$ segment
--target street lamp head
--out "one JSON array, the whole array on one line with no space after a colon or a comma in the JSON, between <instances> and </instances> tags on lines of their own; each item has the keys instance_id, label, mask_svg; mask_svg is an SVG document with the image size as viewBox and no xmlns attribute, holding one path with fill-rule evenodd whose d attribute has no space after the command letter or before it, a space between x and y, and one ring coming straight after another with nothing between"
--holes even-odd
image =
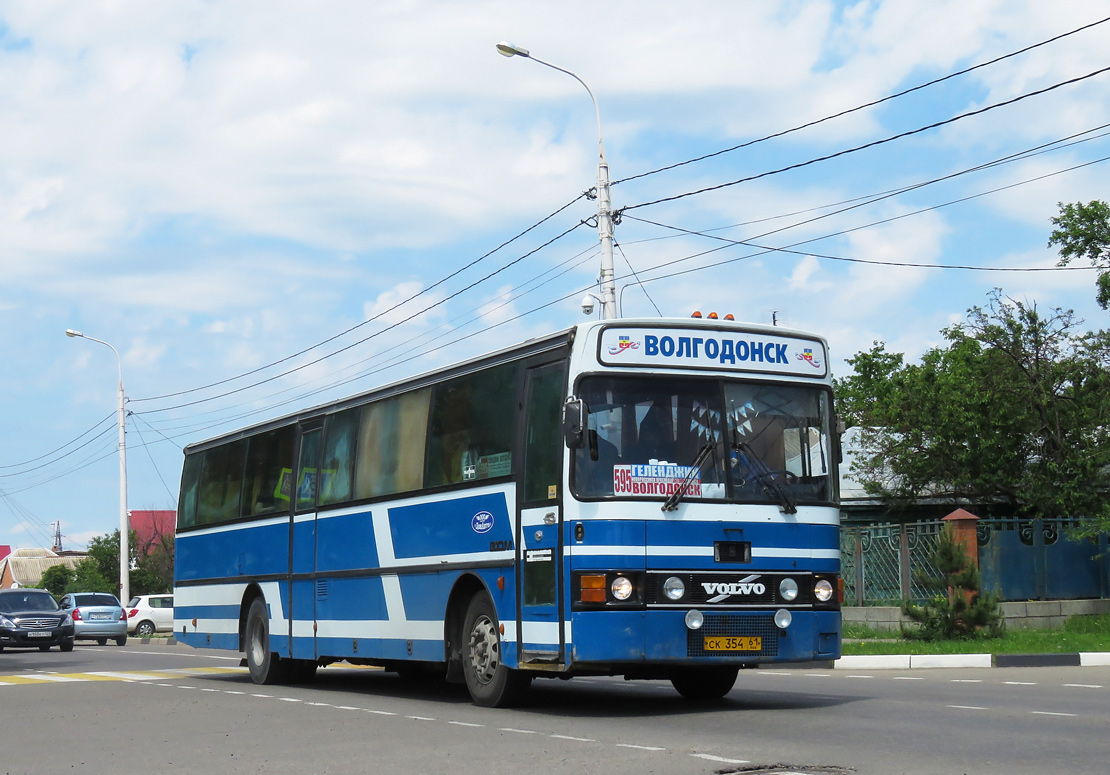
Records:
<instances>
[{"instance_id":1,"label":"street lamp head","mask_svg":"<svg viewBox=\"0 0 1110 775\"><path fill-rule=\"evenodd\" d=\"M81 332L70 329L67 329L65 332L67 337L83 337L83 334Z\"/></svg>"},{"instance_id":2,"label":"street lamp head","mask_svg":"<svg viewBox=\"0 0 1110 775\"><path fill-rule=\"evenodd\" d=\"M528 49L516 46L506 41L502 41L495 45L497 51L504 56L509 57L518 56L529 57L529 53Z\"/></svg>"}]
</instances>

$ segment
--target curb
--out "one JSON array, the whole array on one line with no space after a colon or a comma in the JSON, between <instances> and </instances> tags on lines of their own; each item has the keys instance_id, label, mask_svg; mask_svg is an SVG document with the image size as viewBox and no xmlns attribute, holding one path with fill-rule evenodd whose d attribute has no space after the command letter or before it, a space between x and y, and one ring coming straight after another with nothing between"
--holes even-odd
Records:
<instances>
[{"instance_id":1,"label":"curb","mask_svg":"<svg viewBox=\"0 0 1110 775\"><path fill-rule=\"evenodd\" d=\"M1110 666L1110 652L1084 652L1080 653L1035 654L998 654L912 655L853 655L843 656L833 664L834 669L863 669L867 670L933 668L1041 667L1056 666Z\"/></svg>"}]
</instances>

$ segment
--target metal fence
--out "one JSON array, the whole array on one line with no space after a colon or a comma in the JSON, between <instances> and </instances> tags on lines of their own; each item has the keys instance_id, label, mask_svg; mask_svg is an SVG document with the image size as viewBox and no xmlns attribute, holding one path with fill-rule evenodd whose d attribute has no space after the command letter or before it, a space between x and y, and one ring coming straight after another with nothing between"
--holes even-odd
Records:
<instances>
[{"instance_id":1,"label":"metal fence","mask_svg":"<svg viewBox=\"0 0 1110 775\"><path fill-rule=\"evenodd\" d=\"M1106 533L1093 538L1076 539L1069 531L1078 524L1068 520L1027 520L1009 519L981 519L977 524L978 559L982 589L999 595L1002 600L1076 599L1110 597L1110 550ZM945 522L933 521L846 526L841 528L841 556L846 605L897 605L906 600L921 603L944 591L943 585L928 581L942 578L941 572L930 562Z\"/></svg>"},{"instance_id":2,"label":"metal fence","mask_svg":"<svg viewBox=\"0 0 1110 775\"><path fill-rule=\"evenodd\" d=\"M945 523L938 520L909 524L891 523L862 526L846 526L841 529L842 576L845 584L845 603L849 605L882 604L898 604L906 600L924 602L940 592L944 587L928 583L929 578L939 579L943 576L930 560L936 548L939 535Z\"/></svg>"}]
</instances>

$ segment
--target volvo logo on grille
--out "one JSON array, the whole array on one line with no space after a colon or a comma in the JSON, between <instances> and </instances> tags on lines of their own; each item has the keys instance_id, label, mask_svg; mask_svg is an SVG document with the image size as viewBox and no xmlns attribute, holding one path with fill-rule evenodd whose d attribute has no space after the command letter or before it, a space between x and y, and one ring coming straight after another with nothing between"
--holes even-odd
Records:
<instances>
[{"instance_id":1,"label":"volvo logo on grille","mask_svg":"<svg viewBox=\"0 0 1110 775\"><path fill-rule=\"evenodd\" d=\"M737 582L703 582L701 585L707 595L714 596L707 599L706 603L716 603L721 602L734 595L746 596L751 595L762 595L767 591L764 584L758 582L760 575L756 574L744 578Z\"/></svg>"}]
</instances>

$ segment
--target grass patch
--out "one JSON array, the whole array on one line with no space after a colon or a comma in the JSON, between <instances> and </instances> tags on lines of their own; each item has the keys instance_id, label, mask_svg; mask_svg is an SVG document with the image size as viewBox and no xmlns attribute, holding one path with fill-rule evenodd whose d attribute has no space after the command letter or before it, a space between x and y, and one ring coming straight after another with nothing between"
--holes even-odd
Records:
<instances>
[{"instance_id":1,"label":"grass patch","mask_svg":"<svg viewBox=\"0 0 1110 775\"><path fill-rule=\"evenodd\" d=\"M859 640L843 643L843 654L848 655L916 654L956 654L979 653L1006 654L1096 652L1110 651L1110 614L1069 617L1062 628L1044 629L1009 629L1002 638L932 642L903 640L897 632L876 631L859 625L846 625L844 632L844 638Z\"/></svg>"}]
</instances>

